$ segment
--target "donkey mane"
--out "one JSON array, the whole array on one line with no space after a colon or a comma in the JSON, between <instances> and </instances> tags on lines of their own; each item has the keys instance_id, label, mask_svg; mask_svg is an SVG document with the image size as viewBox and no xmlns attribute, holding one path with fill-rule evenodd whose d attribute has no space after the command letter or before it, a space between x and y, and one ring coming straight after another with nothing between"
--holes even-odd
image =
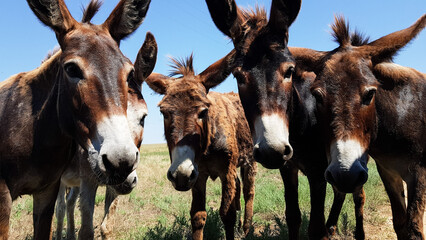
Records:
<instances>
[{"instance_id":1,"label":"donkey mane","mask_svg":"<svg viewBox=\"0 0 426 240\"><path fill-rule=\"evenodd\" d=\"M346 22L343 16L335 16L335 20L334 24L331 25L332 33L331 33L333 37L335 42L336 42L341 46L339 47L357 46L361 46L369 43L369 37L364 36L363 34L356 30L355 31L351 33L350 30L349 26L349 22Z\"/></svg>"},{"instance_id":2,"label":"donkey mane","mask_svg":"<svg viewBox=\"0 0 426 240\"><path fill-rule=\"evenodd\" d=\"M178 76L184 77L191 76L195 76L195 72L193 66L193 55L192 53L189 57L185 58L176 58L170 57L171 63L170 65L173 69L169 76L171 77Z\"/></svg>"},{"instance_id":3,"label":"donkey mane","mask_svg":"<svg viewBox=\"0 0 426 240\"><path fill-rule=\"evenodd\" d=\"M87 8L83 8L83 12L82 23L90 23L90 22L94 16L99 10L103 3L102 0L91 0L88 6L85 7Z\"/></svg>"},{"instance_id":4,"label":"donkey mane","mask_svg":"<svg viewBox=\"0 0 426 240\"><path fill-rule=\"evenodd\" d=\"M246 32L250 31L250 29L254 29L260 27L266 26L267 24L267 14L265 8L257 5L253 8L250 7L246 9L242 8L239 9L243 20L242 28L246 30Z\"/></svg>"}]
</instances>

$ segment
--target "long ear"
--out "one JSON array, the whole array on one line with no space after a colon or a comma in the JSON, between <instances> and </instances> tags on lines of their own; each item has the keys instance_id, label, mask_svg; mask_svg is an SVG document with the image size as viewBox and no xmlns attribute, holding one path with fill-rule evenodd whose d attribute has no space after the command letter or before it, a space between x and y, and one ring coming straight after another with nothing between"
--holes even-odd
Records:
<instances>
[{"instance_id":1,"label":"long ear","mask_svg":"<svg viewBox=\"0 0 426 240\"><path fill-rule=\"evenodd\" d=\"M306 48L290 47L289 48L289 49L296 61L296 68L300 69L304 71L313 72L317 73L321 71L323 65L324 59L324 58L327 54L327 52L322 52Z\"/></svg>"},{"instance_id":2,"label":"long ear","mask_svg":"<svg viewBox=\"0 0 426 240\"><path fill-rule=\"evenodd\" d=\"M139 51L134 65L135 69L135 79L140 86L141 86L144 80L150 75L154 68L156 62L157 56L157 50L158 52L157 44L153 35L149 32L147 32L145 40L142 46Z\"/></svg>"},{"instance_id":3,"label":"long ear","mask_svg":"<svg viewBox=\"0 0 426 240\"><path fill-rule=\"evenodd\" d=\"M205 87L207 91L211 88L216 86L224 81L231 73L234 66L235 54L235 50L233 50L229 53L223 58L219 60L211 65L201 73L198 76L200 80Z\"/></svg>"},{"instance_id":4,"label":"long ear","mask_svg":"<svg viewBox=\"0 0 426 240\"><path fill-rule=\"evenodd\" d=\"M301 4L301 0L273 0L271 6L270 18L268 24L270 30L275 34L288 41L288 29L293 22L296 18L300 10Z\"/></svg>"},{"instance_id":5,"label":"long ear","mask_svg":"<svg viewBox=\"0 0 426 240\"><path fill-rule=\"evenodd\" d=\"M70 30L74 28L78 23L71 15L63 0L27 0L27 2L34 13L39 19L43 23L51 28L55 31L57 38L60 44L61 44L63 36Z\"/></svg>"},{"instance_id":6,"label":"long ear","mask_svg":"<svg viewBox=\"0 0 426 240\"><path fill-rule=\"evenodd\" d=\"M145 81L152 90L160 94L165 94L167 90L168 85L172 78L163 75L158 73L151 73Z\"/></svg>"},{"instance_id":7,"label":"long ear","mask_svg":"<svg viewBox=\"0 0 426 240\"><path fill-rule=\"evenodd\" d=\"M242 31L241 27L243 20L238 8L234 0L206 0L207 5L212 19L219 30L223 33L231 38L235 42L242 36Z\"/></svg>"},{"instance_id":8,"label":"long ear","mask_svg":"<svg viewBox=\"0 0 426 240\"><path fill-rule=\"evenodd\" d=\"M367 45L360 47L360 51L361 50L365 51L368 55L372 57L373 64L377 64L384 61L390 60L397 52L399 50L407 44L419 33L425 28L426 24L426 14L420 18L410 27L390 34L374 41Z\"/></svg>"},{"instance_id":9,"label":"long ear","mask_svg":"<svg viewBox=\"0 0 426 240\"><path fill-rule=\"evenodd\" d=\"M149 7L151 0L121 0L104 23L103 26L107 28L114 39L119 43L123 39L135 31L140 25L143 21L145 17Z\"/></svg>"}]
</instances>

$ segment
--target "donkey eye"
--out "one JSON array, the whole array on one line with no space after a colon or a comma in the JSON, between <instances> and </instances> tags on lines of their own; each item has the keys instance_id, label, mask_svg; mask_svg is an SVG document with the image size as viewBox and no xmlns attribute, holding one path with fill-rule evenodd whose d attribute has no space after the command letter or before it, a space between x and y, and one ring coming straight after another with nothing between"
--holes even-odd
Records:
<instances>
[{"instance_id":1,"label":"donkey eye","mask_svg":"<svg viewBox=\"0 0 426 240\"><path fill-rule=\"evenodd\" d=\"M208 113L208 108L203 109L198 115L198 118L201 119L203 119L207 117Z\"/></svg>"},{"instance_id":2,"label":"donkey eye","mask_svg":"<svg viewBox=\"0 0 426 240\"><path fill-rule=\"evenodd\" d=\"M321 105L324 104L324 93L322 89L318 88L317 88L312 91L312 95L313 95L316 101L317 105Z\"/></svg>"},{"instance_id":3,"label":"donkey eye","mask_svg":"<svg viewBox=\"0 0 426 240\"><path fill-rule=\"evenodd\" d=\"M144 115L140 120L139 124L143 127L144 127L145 119L147 115Z\"/></svg>"},{"instance_id":4,"label":"donkey eye","mask_svg":"<svg viewBox=\"0 0 426 240\"><path fill-rule=\"evenodd\" d=\"M294 67L289 67L291 68L288 68L284 76L285 79L290 79L292 76L295 70Z\"/></svg>"},{"instance_id":5,"label":"donkey eye","mask_svg":"<svg viewBox=\"0 0 426 240\"><path fill-rule=\"evenodd\" d=\"M64 69L69 78L78 79L84 79L83 74L81 70L78 66L78 65L72 62L68 63L67 62L64 66Z\"/></svg>"},{"instance_id":6,"label":"donkey eye","mask_svg":"<svg viewBox=\"0 0 426 240\"><path fill-rule=\"evenodd\" d=\"M365 105L370 105L375 94L377 89L375 88L369 88L371 89L367 89L364 93L362 97L362 104Z\"/></svg>"}]
</instances>

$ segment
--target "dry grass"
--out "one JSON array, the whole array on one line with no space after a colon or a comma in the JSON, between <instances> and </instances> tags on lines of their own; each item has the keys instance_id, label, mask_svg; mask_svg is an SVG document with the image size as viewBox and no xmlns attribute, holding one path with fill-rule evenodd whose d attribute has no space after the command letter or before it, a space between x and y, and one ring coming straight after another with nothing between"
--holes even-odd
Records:
<instances>
[{"instance_id":1,"label":"dry grass","mask_svg":"<svg viewBox=\"0 0 426 240\"><path fill-rule=\"evenodd\" d=\"M161 238L156 235L161 231L168 233L176 233L180 230L178 237L167 237L171 239L185 239L190 231L189 213L191 198L190 192L176 192L166 178L166 174L169 164L169 157L166 145L142 145L142 159L138 168L139 182L137 187L130 195L120 196L120 201L114 219L114 239L138 239ZM248 239L282 239L286 234L284 215L283 185L278 171L272 171L259 167L259 173L257 177L256 188L254 224L255 235L251 235ZM365 227L367 239L396 239L392 226L390 206L382 184L376 175L374 163L370 163L370 177L366 187L367 197L365 209ZM31 239L32 231L32 197L25 196L14 202L11 222L10 239ZM207 208L212 208L209 212L214 226L209 228L207 235L211 232L220 234L220 222L216 211L219 207L220 201L220 186L219 181L209 181L207 193ZM352 233L354 226L352 197L348 195L342 214L339 220L340 235L332 239L352 239ZM304 217L301 236L306 237L306 229L309 216L309 191L306 177L300 175L300 203ZM94 217L95 233L96 238L100 238L99 226L103 212L103 203L105 188L101 187L98 191ZM328 212L332 201L331 188L328 188L326 206ZM77 230L80 226L80 213L76 211L76 218ZM54 220L54 232L56 228L56 220ZM216 239L211 234L209 239Z\"/></svg>"}]
</instances>

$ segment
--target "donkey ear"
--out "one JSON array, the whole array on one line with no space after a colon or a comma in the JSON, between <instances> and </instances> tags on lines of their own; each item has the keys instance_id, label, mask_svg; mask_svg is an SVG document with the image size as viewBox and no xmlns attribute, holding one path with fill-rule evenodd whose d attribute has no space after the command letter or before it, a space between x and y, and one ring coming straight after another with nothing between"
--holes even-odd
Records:
<instances>
[{"instance_id":1,"label":"donkey ear","mask_svg":"<svg viewBox=\"0 0 426 240\"><path fill-rule=\"evenodd\" d=\"M63 36L78 23L71 15L63 0L26 0L31 9L41 22L53 29L55 31L57 38L60 44Z\"/></svg>"},{"instance_id":2,"label":"donkey ear","mask_svg":"<svg viewBox=\"0 0 426 240\"><path fill-rule=\"evenodd\" d=\"M425 28L426 24L426 14L420 18L411 26L405 29L395 32L376 40L372 42L367 45L360 47L360 51L361 50L365 51L368 55L372 57L373 64L377 64L391 59L399 50L407 44L419 33Z\"/></svg>"},{"instance_id":3,"label":"donkey ear","mask_svg":"<svg viewBox=\"0 0 426 240\"><path fill-rule=\"evenodd\" d=\"M140 25L143 21L145 17L149 7L151 0L121 0L104 23L103 25L108 29L111 35L115 40L118 43L123 39L135 31Z\"/></svg>"},{"instance_id":4,"label":"donkey ear","mask_svg":"<svg viewBox=\"0 0 426 240\"><path fill-rule=\"evenodd\" d=\"M145 81L152 90L160 94L165 94L167 90L168 85L172 78L163 75L158 73L151 73Z\"/></svg>"},{"instance_id":5,"label":"donkey ear","mask_svg":"<svg viewBox=\"0 0 426 240\"><path fill-rule=\"evenodd\" d=\"M288 36L288 29L293 22L296 18L300 10L301 4L301 0L272 0L271 8L270 17L268 24L270 30L274 33L278 35L287 40Z\"/></svg>"},{"instance_id":6,"label":"donkey ear","mask_svg":"<svg viewBox=\"0 0 426 240\"><path fill-rule=\"evenodd\" d=\"M153 35L149 32L147 32L145 40L142 46L139 51L134 65L135 69L135 78L138 84L142 85L143 81L150 75L154 68L156 62L157 56L157 50L158 52L157 44Z\"/></svg>"},{"instance_id":7,"label":"donkey ear","mask_svg":"<svg viewBox=\"0 0 426 240\"><path fill-rule=\"evenodd\" d=\"M212 19L218 29L223 33L231 38L235 42L240 38L242 33L241 26L242 22L241 15L237 6L234 0L206 0L207 5Z\"/></svg>"},{"instance_id":8,"label":"donkey ear","mask_svg":"<svg viewBox=\"0 0 426 240\"><path fill-rule=\"evenodd\" d=\"M229 53L223 58L219 60L211 65L201 73L198 76L200 80L205 87L208 92L210 88L213 88L221 83L230 75L234 66L235 54L235 50L233 50Z\"/></svg>"},{"instance_id":9,"label":"donkey ear","mask_svg":"<svg viewBox=\"0 0 426 240\"><path fill-rule=\"evenodd\" d=\"M323 60L327 53L306 48L293 47L289 47L289 49L293 57L295 58L296 62L296 68L300 70L311 72L313 72L317 74L321 71L323 64L324 60Z\"/></svg>"}]
</instances>

